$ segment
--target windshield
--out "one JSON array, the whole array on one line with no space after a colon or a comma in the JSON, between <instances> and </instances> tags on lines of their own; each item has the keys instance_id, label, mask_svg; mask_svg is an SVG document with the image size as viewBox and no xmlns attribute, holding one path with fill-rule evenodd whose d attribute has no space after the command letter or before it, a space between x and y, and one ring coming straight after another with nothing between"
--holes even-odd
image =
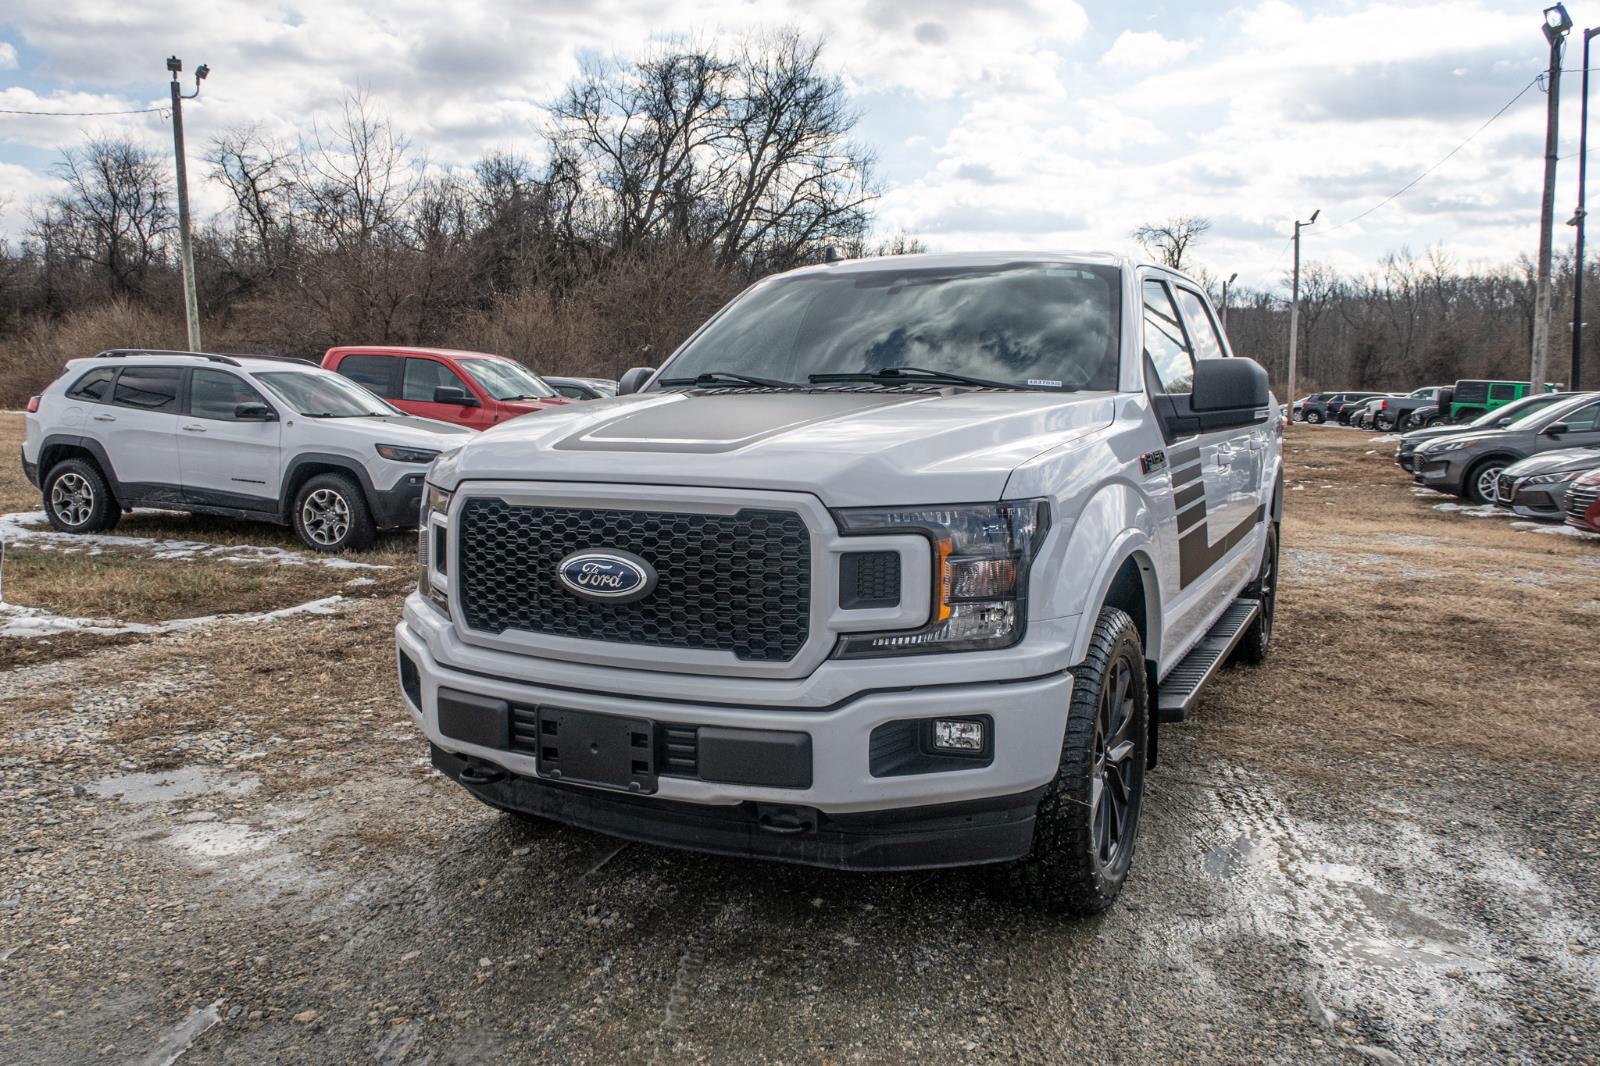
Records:
<instances>
[{"instance_id":1,"label":"windshield","mask_svg":"<svg viewBox=\"0 0 1600 1066\"><path fill-rule=\"evenodd\" d=\"M403 413L358 384L340 375L330 372L291 371L258 373L253 377L299 414L308 417L328 417L387 416Z\"/></svg>"},{"instance_id":2,"label":"windshield","mask_svg":"<svg viewBox=\"0 0 1600 1066\"><path fill-rule=\"evenodd\" d=\"M459 364L493 399L503 401L546 398L557 395L556 391L536 375L521 365L508 360L473 358L458 360Z\"/></svg>"},{"instance_id":3,"label":"windshield","mask_svg":"<svg viewBox=\"0 0 1600 1066\"><path fill-rule=\"evenodd\" d=\"M660 378L689 379L704 374L747 375L775 381L804 383L815 374L868 374L894 367L913 367L1026 388L1110 390L1117 384L1121 276L1116 268L1095 266L1011 265L993 268L925 268L778 277L760 284L734 302L664 368Z\"/></svg>"}]
</instances>

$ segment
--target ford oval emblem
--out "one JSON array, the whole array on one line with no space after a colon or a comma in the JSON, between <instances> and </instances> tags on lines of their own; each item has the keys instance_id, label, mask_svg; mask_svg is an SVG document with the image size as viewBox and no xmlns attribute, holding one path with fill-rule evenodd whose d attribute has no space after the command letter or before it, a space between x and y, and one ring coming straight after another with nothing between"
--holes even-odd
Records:
<instances>
[{"instance_id":1,"label":"ford oval emblem","mask_svg":"<svg viewBox=\"0 0 1600 1066\"><path fill-rule=\"evenodd\" d=\"M564 586L581 597L597 601L617 603L632 602L649 594L657 583L657 573L649 562L634 554L617 550L584 550L567 555L557 564L557 576Z\"/></svg>"}]
</instances>

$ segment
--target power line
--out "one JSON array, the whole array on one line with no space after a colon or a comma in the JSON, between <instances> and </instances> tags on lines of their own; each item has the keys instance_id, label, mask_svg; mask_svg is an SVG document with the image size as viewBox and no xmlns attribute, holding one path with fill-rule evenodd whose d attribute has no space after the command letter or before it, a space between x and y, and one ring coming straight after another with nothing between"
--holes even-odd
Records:
<instances>
[{"instance_id":1,"label":"power line","mask_svg":"<svg viewBox=\"0 0 1600 1066\"><path fill-rule=\"evenodd\" d=\"M1541 82L1545 75L1541 73L1535 77L1468 137L1458 144L1439 160L1397 191L1367 210L1330 228L1329 233L1366 217L1401 196L1441 167L1505 113L1535 85Z\"/></svg>"},{"instance_id":2,"label":"power line","mask_svg":"<svg viewBox=\"0 0 1600 1066\"><path fill-rule=\"evenodd\" d=\"M7 109L0 109L0 114L6 114L51 117L92 117L126 115L162 112L169 111L167 106L139 109L112 111L60 112Z\"/></svg>"}]
</instances>

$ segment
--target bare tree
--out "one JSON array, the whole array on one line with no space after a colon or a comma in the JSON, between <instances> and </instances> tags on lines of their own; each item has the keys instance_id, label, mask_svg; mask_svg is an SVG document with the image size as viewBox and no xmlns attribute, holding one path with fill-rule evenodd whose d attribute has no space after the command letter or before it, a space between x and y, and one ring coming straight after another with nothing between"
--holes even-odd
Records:
<instances>
[{"instance_id":1,"label":"bare tree","mask_svg":"<svg viewBox=\"0 0 1600 1066\"><path fill-rule=\"evenodd\" d=\"M1175 270L1183 270L1186 256L1192 245L1210 231L1213 225L1210 219L1198 216L1175 216L1160 224L1145 224L1138 227L1132 233L1133 238L1164 265Z\"/></svg>"},{"instance_id":2,"label":"bare tree","mask_svg":"<svg viewBox=\"0 0 1600 1066\"><path fill-rule=\"evenodd\" d=\"M227 187L235 202L234 224L245 232L254 248L259 250L265 273L272 273L287 255L294 193L296 160L293 148L269 137L256 125L232 130L215 139L205 157L211 168L211 178Z\"/></svg>"},{"instance_id":3,"label":"bare tree","mask_svg":"<svg viewBox=\"0 0 1600 1066\"><path fill-rule=\"evenodd\" d=\"M165 164L160 156L127 140L91 139L80 148L66 148L54 170L67 186L66 191L50 200L46 212L61 254L91 266L114 295L145 293L150 272L165 256L165 237L172 228L173 216L169 205ZM44 219L35 215L35 232L42 231Z\"/></svg>"}]
</instances>

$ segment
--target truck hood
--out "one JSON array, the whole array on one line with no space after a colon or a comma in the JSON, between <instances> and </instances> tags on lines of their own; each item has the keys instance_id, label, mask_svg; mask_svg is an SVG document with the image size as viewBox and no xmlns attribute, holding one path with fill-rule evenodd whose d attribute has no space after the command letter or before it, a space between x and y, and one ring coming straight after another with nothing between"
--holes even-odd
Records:
<instances>
[{"instance_id":1,"label":"truck hood","mask_svg":"<svg viewBox=\"0 0 1600 1066\"><path fill-rule=\"evenodd\" d=\"M314 419L304 416L294 416L324 428L337 427L381 443L437 449L453 447L474 434L473 430L446 422L409 415L397 415Z\"/></svg>"},{"instance_id":2,"label":"truck hood","mask_svg":"<svg viewBox=\"0 0 1600 1066\"><path fill-rule=\"evenodd\" d=\"M1114 393L991 392L962 389L899 391L884 389L796 391L707 390L656 392L571 405L493 427L437 463L430 478L448 489L465 480L528 480L695 485L811 492L831 506L890 505L987 501L1001 498L1010 472L1031 458L1111 424Z\"/></svg>"}]
</instances>

